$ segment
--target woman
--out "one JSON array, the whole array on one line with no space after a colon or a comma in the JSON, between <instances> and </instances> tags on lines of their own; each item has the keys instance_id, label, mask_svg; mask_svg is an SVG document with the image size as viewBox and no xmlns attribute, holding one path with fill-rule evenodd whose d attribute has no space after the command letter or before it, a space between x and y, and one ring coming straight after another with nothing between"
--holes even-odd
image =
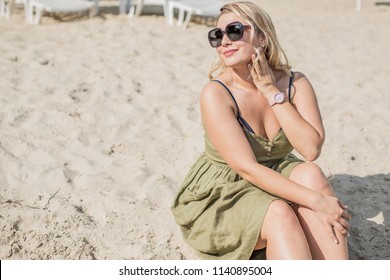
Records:
<instances>
[{"instance_id":1,"label":"woman","mask_svg":"<svg viewBox=\"0 0 390 280\"><path fill-rule=\"evenodd\" d=\"M313 161L319 157L325 134L314 90L306 77L301 73L291 71L286 57L280 46L271 20L265 11L251 2L239 2L223 5L217 23L217 27L209 32L208 37L211 46L215 48L220 60L210 74L211 81L203 88L200 98L202 121L206 132L205 151L192 167L174 201L172 209L176 222L180 225L185 239L204 259L249 259L253 253L266 248L266 259L348 259L347 240L350 216L346 211L346 206L336 197L325 175ZM306 161L301 160L290 154L294 148Z\"/></svg>"}]
</instances>

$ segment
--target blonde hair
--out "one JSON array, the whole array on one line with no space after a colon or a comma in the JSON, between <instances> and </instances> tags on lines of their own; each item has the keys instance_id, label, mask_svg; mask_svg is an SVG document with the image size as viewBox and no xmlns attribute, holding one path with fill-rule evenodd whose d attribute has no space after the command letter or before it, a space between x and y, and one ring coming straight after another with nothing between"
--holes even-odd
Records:
<instances>
[{"instance_id":1,"label":"blonde hair","mask_svg":"<svg viewBox=\"0 0 390 280\"><path fill-rule=\"evenodd\" d=\"M264 10L255 4L250 2L236 2L234 3L225 4L220 10L221 12L218 19L223 15L229 13L233 13L243 21L247 23L251 26L251 44L252 44L255 52L258 53L258 49L254 47L254 39L264 37L266 44L263 49L270 67L276 70L282 70L289 74L291 66L290 67L287 57L282 49L278 40L274 26L270 17ZM208 76L212 79L219 74L223 72L227 68L221 59L219 58L217 62L213 64Z\"/></svg>"}]
</instances>

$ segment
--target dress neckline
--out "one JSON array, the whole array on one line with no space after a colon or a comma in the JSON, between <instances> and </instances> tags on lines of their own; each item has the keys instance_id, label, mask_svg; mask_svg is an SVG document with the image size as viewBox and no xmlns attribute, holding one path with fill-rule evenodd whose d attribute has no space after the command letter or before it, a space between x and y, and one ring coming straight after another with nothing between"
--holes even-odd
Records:
<instances>
[{"instance_id":1,"label":"dress neckline","mask_svg":"<svg viewBox=\"0 0 390 280\"><path fill-rule=\"evenodd\" d=\"M256 134L255 132L252 132L245 128L242 129L245 131L255 138L257 138L264 141L269 142L274 142L276 138L277 138L282 134L284 134L284 132L282 128L280 128L276 134L271 138L268 138L264 136Z\"/></svg>"}]
</instances>

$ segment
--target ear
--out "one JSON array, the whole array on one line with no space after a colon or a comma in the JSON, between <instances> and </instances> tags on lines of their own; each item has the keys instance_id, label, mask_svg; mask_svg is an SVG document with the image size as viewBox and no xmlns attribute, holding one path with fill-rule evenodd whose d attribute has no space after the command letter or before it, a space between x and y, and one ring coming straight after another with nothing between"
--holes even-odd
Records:
<instances>
[{"instance_id":1,"label":"ear","mask_svg":"<svg viewBox=\"0 0 390 280\"><path fill-rule=\"evenodd\" d=\"M260 35L259 41L259 45L264 49L267 45L267 41L266 37L262 34L263 35Z\"/></svg>"},{"instance_id":2,"label":"ear","mask_svg":"<svg viewBox=\"0 0 390 280\"><path fill-rule=\"evenodd\" d=\"M262 35L257 35L255 40L254 41L254 47L263 47L261 48L265 49L267 45L267 40L265 36L263 35L265 34L260 34Z\"/></svg>"}]
</instances>

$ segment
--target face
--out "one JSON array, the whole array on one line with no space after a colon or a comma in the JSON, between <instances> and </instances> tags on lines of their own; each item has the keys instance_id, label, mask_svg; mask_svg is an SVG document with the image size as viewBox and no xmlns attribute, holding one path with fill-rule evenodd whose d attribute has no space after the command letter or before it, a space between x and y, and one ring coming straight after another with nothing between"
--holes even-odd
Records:
<instances>
[{"instance_id":1,"label":"face","mask_svg":"<svg viewBox=\"0 0 390 280\"><path fill-rule=\"evenodd\" d=\"M254 54L253 46L250 42L250 38L251 34L249 25L245 22L244 22L233 13L222 14L219 19L217 25L218 28L221 28L221 30L225 30L226 26L231 23L236 22L240 22L245 26L243 36L240 40L232 41L225 33L223 36L222 41L220 46L216 48L218 54L227 67L234 67L243 66L247 67L247 65L251 60L252 54Z\"/></svg>"}]
</instances>

